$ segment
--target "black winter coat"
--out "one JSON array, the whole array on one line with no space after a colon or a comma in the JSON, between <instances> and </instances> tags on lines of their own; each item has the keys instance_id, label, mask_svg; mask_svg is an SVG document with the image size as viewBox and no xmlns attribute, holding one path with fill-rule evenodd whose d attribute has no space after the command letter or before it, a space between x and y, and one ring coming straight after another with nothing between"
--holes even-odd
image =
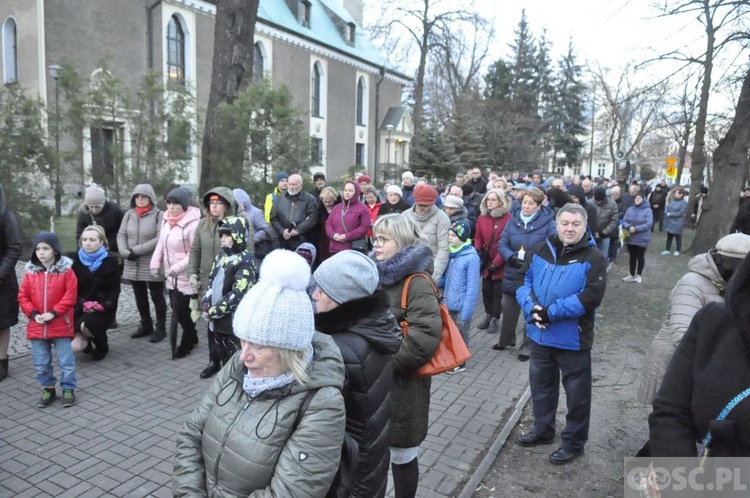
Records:
<instances>
[{"instance_id":1,"label":"black winter coat","mask_svg":"<svg viewBox=\"0 0 750 498\"><path fill-rule=\"evenodd\" d=\"M104 259L101 265L95 272L91 272L88 267L82 264L77 252L68 254L73 261L73 269L78 281L78 296L74 310L74 316L76 320L83 316L83 303L87 301L95 301L100 303L105 310L100 313L96 313L97 323L105 329L109 327L116 315L120 291L120 271L117 257L109 256Z\"/></svg>"},{"instance_id":2,"label":"black winter coat","mask_svg":"<svg viewBox=\"0 0 750 498\"><path fill-rule=\"evenodd\" d=\"M86 203L81 205L76 227L76 241L80 240L80 237L85 228L91 225L100 225L105 231L106 236L108 240L110 253L118 253L117 235L124 216L123 210L115 202L109 201L104 204L102 211L98 215L93 215Z\"/></svg>"},{"instance_id":3,"label":"black winter coat","mask_svg":"<svg viewBox=\"0 0 750 498\"><path fill-rule=\"evenodd\" d=\"M750 397L743 400L729 413L724 421L716 420L719 414L732 399L750 386L750 274L750 257L746 257L727 287L725 303L714 302L708 304L697 313L678 346L668 367L662 384L653 403L653 412L649 417L651 455L685 457L696 455L696 442L702 440L710 429L712 437L709 447L709 456L738 457L750 457Z\"/></svg>"},{"instance_id":4,"label":"black winter coat","mask_svg":"<svg viewBox=\"0 0 750 498\"><path fill-rule=\"evenodd\" d=\"M15 268L21 254L22 241L18 221L15 214L7 209L3 189L0 185L0 285L4 291L0 295L0 330L6 329L18 323L19 306L17 297L19 290Z\"/></svg>"},{"instance_id":5,"label":"black winter coat","mask_svg":"<svg viewBox=\"0 0 750 498\"><path fill-rule=\"evenodd\" d=\"M346 430L359 444L358 477L350 496L365 498L383 497L386 491L389 457L389 444L391 429L391 390L393 382L393 368L391 358L399 349L401 341L400 329L389 309L388 296L382 291L377 291L373 296L344 303L333 310L315 315L316 329L332 337L340 350L346 367L346 380L342 391L346 407Z\"/></svg>"}]
</instances>

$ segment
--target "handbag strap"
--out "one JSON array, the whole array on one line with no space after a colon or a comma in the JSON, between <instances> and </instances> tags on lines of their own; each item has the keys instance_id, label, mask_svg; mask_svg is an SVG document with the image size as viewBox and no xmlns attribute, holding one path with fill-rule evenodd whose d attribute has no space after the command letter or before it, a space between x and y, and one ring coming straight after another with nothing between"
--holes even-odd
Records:
<instances>
[{"instance_id":1,"label":"handbag strap","mask_svg":"<svg viewBox=\"0 0 750 498\"><path fill-rule=\"evenodd\" d=\"M437 289L434 283L431 278L426 275L422 273L417 273L409 276L406 279L403 287L401 301L401 307L404 312L404 318L408 324L408 320L406 317L406 312L408 295L408 291L411 280L416 277L423 277L429 282L433 289L435 297L437 298ZM407 328L402 328L406 333Z\"/></svg>"},{"instance_id":2,"label":"handbag strap","mask_svg":"<svg viewBox=\"0 0 750 498\"><path fill-rule=\"evenodd\" d=\"M307 390L303 401L298 410L293 427L293 431L296 430L304 414L309 406L312 399L316 393L317 393L318 389Z\"/></svg>"},{"instance_id":3,"label":"handbag strap","mask_svg":"<svg viewBox=\"0 0 750 498\"><path fill-rule=\"evenodd\" d=\"M725 419L730 412L742 401L750 395L750 388L748 388L736 396L723 408L716 419L720 421ZM697 444L698 450L698 456L702 456L706 453L712 438L712 436L710 429L700 444Z\"/></svg>"}]
</instances>

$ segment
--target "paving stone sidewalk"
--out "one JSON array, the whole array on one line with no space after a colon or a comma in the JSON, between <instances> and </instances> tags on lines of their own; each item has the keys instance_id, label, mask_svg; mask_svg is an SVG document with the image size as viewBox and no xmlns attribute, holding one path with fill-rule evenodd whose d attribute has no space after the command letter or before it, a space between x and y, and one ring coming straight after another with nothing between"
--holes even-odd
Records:
<instances>
[{"instance_id":1,"label":"paving stone sidewalk","mask_svg":"<svg viewBox=\"0 0 750 498\"><path fill-rule=\"evenodd\" d=\"M92 362L89 355L76 354L78 385L75 407L63 409L58 401L44 410L35 406L41 391L35 378L24 330L25 320L12 331L10 377L0 384L4 402L0 406L0 497L171 497L171 476L175 434L186 414L190 412L210 385L210 380L200 380L198 374L207 364L205 333L199 332L200 343L190 356L177 361L171 361L168 341L150 345L147 339L129 339L139 322L130 286L123 285L118 316L119 328L110 331L110 353L102 362ZM466 371L455 375L444 374L434 378L428 437L422 445L419 459L421 473L418 497L457 497L468 480L478 468L484 472L483 458L498 437L505 438L503 430L527 386L528 363L519 363L510 351L496 352L490 348L498 336L474 329L471 340L472 358Z\"/></svg>"}]
</instances>

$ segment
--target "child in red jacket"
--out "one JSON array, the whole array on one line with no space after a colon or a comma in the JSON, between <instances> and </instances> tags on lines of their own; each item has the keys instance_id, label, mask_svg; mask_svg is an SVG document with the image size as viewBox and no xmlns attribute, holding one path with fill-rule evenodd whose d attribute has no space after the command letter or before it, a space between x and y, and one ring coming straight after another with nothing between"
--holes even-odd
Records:
<instances>
[{"instance_id":1,"label":"child in red jacket","mask_svg":"<svg viewBox=\"0 0 750 498\"><path fill-rule=\"evenodd\" d=\"M30 341L34 366L37 378L43 388L43 392L37 406L43 408L52 403L57 397L55 387L57 380L53 373L51 349L54 344L61 375L60 382L63 393L62 407L66 408L72 406L75 401L74 390L77 386L75 367L75 359L71 345L74 334L73 310L77 296L77 280L72 268L72 261L63 255L60 240L56 234L48 232L40 232L34 240L34 250L26 267L26 271L19 292L19 304L23 313L29 318L27 329L27 337Z\"/></svg>"}]
</instances>

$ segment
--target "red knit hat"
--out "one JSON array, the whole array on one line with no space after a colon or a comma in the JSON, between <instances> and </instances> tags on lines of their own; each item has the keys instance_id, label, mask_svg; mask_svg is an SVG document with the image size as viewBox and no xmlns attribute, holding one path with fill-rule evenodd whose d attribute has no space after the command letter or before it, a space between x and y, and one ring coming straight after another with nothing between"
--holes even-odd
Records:
<instances>
[{"instance_id":1,"label":"red knit hat","mask_svg":"<svg viewBox=\"0 0 750 498\"><path fill-rule=\"evenodd\" d=\"M438 195L437 190L433 187L429 185L425 184L419 184L414 190L414 194L413 196L416 204L427 205L433 205L435 202Z\"/></svg>"},{"instance_id":2,"label":"red knit hat","mask_svg":"<svg viewBox=\"0 0 750 498\"><path fill-rule=\"evenodd\" d=\"M362 175L357 178L357 182L361 184L361 183L365 182L369 184L373 183L372 182L370 177L366 175Z\"/></svg>"}]
</instances>

